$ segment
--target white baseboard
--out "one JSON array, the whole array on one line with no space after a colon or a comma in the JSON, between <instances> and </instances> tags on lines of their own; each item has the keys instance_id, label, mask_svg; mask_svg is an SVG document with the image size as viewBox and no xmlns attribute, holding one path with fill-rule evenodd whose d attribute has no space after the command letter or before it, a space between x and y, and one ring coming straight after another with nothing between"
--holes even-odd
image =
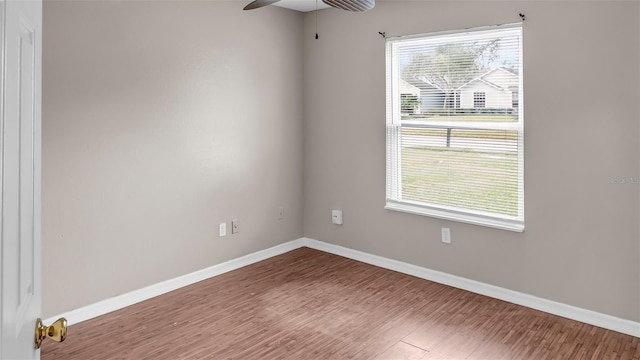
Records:
<instances>
[{"instance_id":1,"label":"white baseboard","mask_svg":"<svg viewBox=\"0 0 640 360\"><path fill-rule=\"evenodd\" d=\"M392 270L468 291L498 299L585 323L637 337L640 337L640 323L557 302L480 282L457 276L394 260L307 238L301 239L304 246Z\"/></svg>"},{"instance_id":2,"label":"white baseboard","mask_svg":"<svg viewBox=\"0 0 640 360\"><path fill-rule=\"evenodd\" d=\"M172 279L99 302L46 319L45 323L51 323L60 317L65 317L70 325L103 315L108 313L221 274L270 258L301 247L308 247L421 278L505 301L596 326L637 337L640 337L640 323L584 309L511 290L437 271L363 252L307 238L302 238L260 251L176 278Z\"/></svg>"},{"instance_id":3,"label":"white baseboard","mask_svg":"<svg viewBox=\"0 0 640 360\"><path fill-rule=\"evenodd\" d=\"M71 325L100 316L169 292L225 273L287 252L302 247L300 239L298 239L234 259L189 274L165 281L108 299L46 319L43 323L48 324L52 323L61 317L65 317L69 325Z\"/></svg>"}]
</instances>

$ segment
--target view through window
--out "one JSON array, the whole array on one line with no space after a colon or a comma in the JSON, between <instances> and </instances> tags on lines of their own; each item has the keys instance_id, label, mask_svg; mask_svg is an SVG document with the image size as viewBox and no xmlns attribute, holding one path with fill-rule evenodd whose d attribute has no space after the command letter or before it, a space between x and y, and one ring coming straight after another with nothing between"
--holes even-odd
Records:
<instances>
[{"instance_id":1,"label":"view through window","mask_svg":"<svg viewBox=\"0 0 640 360\"><path fill-rule=\"evenodd\" d=\"M387 195L386 208L396 210L518 231L524 230L524 179L522 75L522 32L521 23L475 29L386 39L387 65Z\"/></svg>"}]
</instances>

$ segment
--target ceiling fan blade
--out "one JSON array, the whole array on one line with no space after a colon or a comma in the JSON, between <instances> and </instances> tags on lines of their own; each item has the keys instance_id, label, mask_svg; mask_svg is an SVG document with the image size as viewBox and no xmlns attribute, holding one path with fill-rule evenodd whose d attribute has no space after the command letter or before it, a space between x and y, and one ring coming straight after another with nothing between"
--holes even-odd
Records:
<instances>
[{"instance_id":1,"label":"ceiling fan blade","mask_svg":"<svg viewBox=\"0 0 640 360\"><path fill-rule=\"evenodd\" d=\"M360 12L369 10L375 7L375 0L321 0L326 4L332 7L344 10L353 11L358 11Z\"/></svg>"},{"instance_id":2,"label":"ceiling fan blade","mask_svg":"<svg viewBox=\"0 0 640 360\"><path fill-rule=\"evenodd\" d=\"M243 10L250 10L260 8L265 6L270 5L280 0L254 0L243 8Z\"/></svg>"}]
</instances>

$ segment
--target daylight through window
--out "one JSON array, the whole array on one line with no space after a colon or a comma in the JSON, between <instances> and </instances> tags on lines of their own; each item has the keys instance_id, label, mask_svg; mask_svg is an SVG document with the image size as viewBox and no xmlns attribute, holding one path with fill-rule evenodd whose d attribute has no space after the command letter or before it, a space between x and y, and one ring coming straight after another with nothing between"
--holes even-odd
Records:
<instances>
[{"instance_id":1,"label":"daylight through window","mask_svg":"<svg viewBox=\"0 0 640 360\"><path fill-rule=\"evenodd\" d=\"M524 231L524 180L522 74L522 24L512 24L469 30L392 38L386 41L387 74L387 209L443 218L516 231Z\"/></svg>"}]
</instances>

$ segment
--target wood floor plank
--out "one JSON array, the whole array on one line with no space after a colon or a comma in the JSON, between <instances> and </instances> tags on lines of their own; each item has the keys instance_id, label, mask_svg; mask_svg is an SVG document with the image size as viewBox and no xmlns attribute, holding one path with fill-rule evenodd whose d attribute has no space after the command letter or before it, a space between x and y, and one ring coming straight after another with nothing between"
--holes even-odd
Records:
<instances>
[{"instance_id":1,"label":"wood floor plank","mask_svg":"<svg viewBox=\"0 0 640 360\"><path fill-rule=\"evenodd\" d=\"M279 256L224 274L70 327L67 340L61 344L45 342L41 356L42 360L181 359L485 359L597 359L640 360L640 339L417 278L308 248L301 248Z\"/></svg>"},{"instance_id":2,"label":"wood floor plank","mask_svg":"<svg viewBox=\"0 0 640 360\"><path fill-rule=\"evenodd\" d=\"M387 350L373 360L421 360L428 353L424 350L414 346L401 341L399 341Z\"/></svg>"}]
</instances>

